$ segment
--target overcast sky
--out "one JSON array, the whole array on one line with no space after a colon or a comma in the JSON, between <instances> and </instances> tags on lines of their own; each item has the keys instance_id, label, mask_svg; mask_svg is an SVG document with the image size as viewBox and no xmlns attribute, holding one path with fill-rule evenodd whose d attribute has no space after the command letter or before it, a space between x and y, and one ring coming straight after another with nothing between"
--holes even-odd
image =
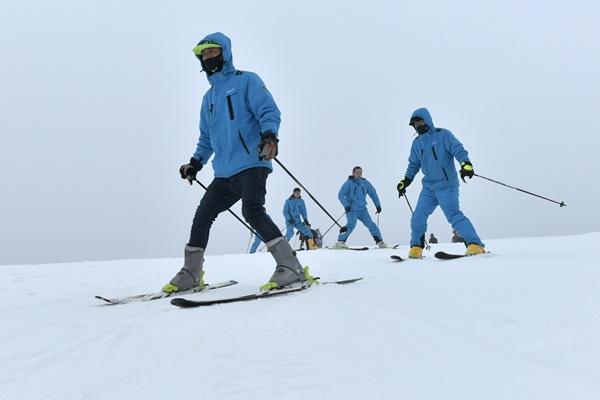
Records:
<instances>
[{"instance_id":1,"label":"overcast sky","mask_svg":"<svg viewBox=\"0 0 600 400\"><path fill-rule=\"evenodd\" d=\"M213 1L209 2L75 1L4 1L0 15L0 203L0 264L182 256L195 209L204 191L197 185L191 187L179 178L178 167L192 156L197 140L200 102L209 85L191 49L205 35L219 30L231 37L235 67L259 73L274 96L282 112L279 158L337 218L343 211L336 194L355 165L359 165L378 191L383 207L380 223L385 242L408 244L410 215L405 201L397 198L396 182L404 176L413 132L407 124L413 109L427 106L437 126L450 129L467 147L476 172L569 204L564 208L476 178L461 187L461 203L483 240L504 237L561 235L600 231L597 203L599 198L600 54L599 6L593 1L334 1ZM223 213L213 226L208 254L244 252L248 243L248 232L232 217ZM296 184L279 168L268 179L267 212L283 227L282 206ZM451 230L439 208L430 219L430 229L443 241L450 240ZM323 231L332 223L305 194L310 221ZM372 244L368 231L359 224L348 244ZM420 186L420 177L406 193L415 206ZM212 168L205 168L197 177L207 185L212 179ZM335 239L335 230L325 240L330 245Z\"/></svg>"}]
</instances>

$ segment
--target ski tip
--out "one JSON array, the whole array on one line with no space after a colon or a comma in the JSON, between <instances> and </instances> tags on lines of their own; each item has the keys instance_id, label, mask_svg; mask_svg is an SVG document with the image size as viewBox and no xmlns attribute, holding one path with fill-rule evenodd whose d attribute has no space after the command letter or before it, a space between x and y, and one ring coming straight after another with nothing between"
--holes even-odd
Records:
<instances>
[{"instance_id":1,"label":"ski tip","mask_svg":"<svg viewBox=\"0 0 600 400\"><path fill-rule=\"evenodd\" d=\"M186 308L188 302L186 299L180 298L174 298L170 300L170 303L175 306L181 307L182 308Z\"/></svg>"},{"instance_id":2,"label":"ski tip","mask_svg":"<svg viewBox=\"0 0 600 400\"><path fill-rule=\"evenodd\" d=\"M336 284L342 285L356 282L361 280L365 278L362 277L358 277L360 278L354 278L345 280L335 281Z\"/></svg>"},{"instance_id":3,"label":"ski tip","mask_svg":"<svg viewBox=\"0 0 600 400\"><path fill-rule=\"evenodd\" d=\"M113 300L106 298L102 296L96 295L95 298L99 300L103 301L111 305L115 305L119 303Z\"/></svg>"}]
</instances>

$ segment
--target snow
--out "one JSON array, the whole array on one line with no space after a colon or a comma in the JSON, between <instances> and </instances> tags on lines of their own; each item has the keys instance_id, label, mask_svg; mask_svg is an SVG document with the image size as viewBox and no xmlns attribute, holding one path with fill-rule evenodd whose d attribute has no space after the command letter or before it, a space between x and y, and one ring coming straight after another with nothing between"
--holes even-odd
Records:
<instances>
[{"instance_id":1,"label":"snow","mask_svg":"<svg viewBox=\"0 0 600 400\"><path fill-rule=\"evenodd\" d=\"M112 306L101 305L94 295L117 297L158 290L179 269L182 259L130 260L60 264L0 266L0 399L163 399L186 398L217 399L550 399L597 399L600 395L600 275L595 249L600 241L600 232L568 237L518 238L485 241L491 254L451 261L434 260L433 251L462 252L461 244L438 244L424 259L395 263L388 259L391 254L407 255L407 247L359 252L324 250L299 253L300 259L316 275L328 280L362 276L366 279L346 286L328 285L277 298L187 310L172 307L167 300ZM269 278L273 268L270 254L207 256L206 281L215 282L233 278L241 284L187 297L195 299L237 295L254 291Z\"/></svg>"}]
</instances>

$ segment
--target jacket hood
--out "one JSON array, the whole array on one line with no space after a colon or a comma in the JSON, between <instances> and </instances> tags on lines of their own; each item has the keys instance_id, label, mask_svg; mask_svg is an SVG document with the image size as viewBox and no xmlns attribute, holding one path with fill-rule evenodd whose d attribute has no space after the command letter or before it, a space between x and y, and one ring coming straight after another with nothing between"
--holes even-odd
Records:
<instances>
[{"instance_id":1,"label":"jacket hood","mask_svg":"<svg viewBox=\"0 0 600 400\"><path fill-rule=\"evenodd\" d=\"M411 115L411 120L416 117L424 120L431 130L435 129L432 118L429 112L426 108L419 108L413 112L412 117Z\"/></svg>"},{"instance_id":2,"label":"jacket hood","mask_svg":"<svg viewBox=\"0 0 600 400\"><path fill-rule=\"evenodd\" d=\"M207 77L210 83L213 84L217 76L222 75L226 75L234 72L235 68L233 64L231 46L231 42L229 38L224 34L220 32L215 32L217 33L212 33L204 37L199 43L206 42L213 42L217 44L221 47L224 64L223 69L219 72Z\"/></svg>"}]
</instances>

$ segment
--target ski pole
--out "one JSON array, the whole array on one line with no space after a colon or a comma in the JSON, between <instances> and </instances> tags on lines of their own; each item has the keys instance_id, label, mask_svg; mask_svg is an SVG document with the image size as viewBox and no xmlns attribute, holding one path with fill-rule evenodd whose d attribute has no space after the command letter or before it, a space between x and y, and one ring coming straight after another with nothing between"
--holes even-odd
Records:
<instances>
[{"instance_id":1,"label":"ski pole","mask_svg":"<svg viewBox=\"0 0 600 400\"><path fill-rule=\"evenodd\" d=\"M327 215L334 223L336 225L342 229L343 228L331 215L306 188L275 156L274 161L278 163L277 164L281 166L288 175L307 193L311 198Z\"/></svg>"},{"instance_id":2,"label":"ski pole","mask_svg":"<svg viewBox=\"0 0 600 400\"><path fill-rule=\"evenodd\" d=\"M481 175L475 174L473 175L481 178L512 189L540 198L549 201L553 203L559 204L560 207L565 207L566 205L563 201L559 202L545 197L525 190L511 186L509 185L495 180Z\"/></svg>"},{"instance_id":3,"label":"ski pole","mask_svg":"<svg viewBox=\"0 0 600 400\"><path fill-rule=\"evenodd\" d=\"M251 232L255 235L257 235L256 231L253 229L247 224L235 213L230 209L228 208L227 210ZM206 191L209 189L204 185L197 179L194 179L195 183L196 182Z\"/></svg>"},{"instance_id":4,"label":"ski pole","mask_svg":"<svg viewBox=\"0 0 600 400\"><path fill-rule=\"evenodd\" d=\"M334 223L326 230L324 234L321 235L321 239L323 239L325 236L336 224ZM337 222L347 213L343 212L340 216L340 217L337 218L336 222Z\"/></svg>"},{"instance_id":5,"label":"ski pole","mask_svg":"<svg viewBox=\"0 0 600 400\"><path fill-rule=\"evenodd\" d=\"M411 212L411 214L415 214L414 213L413 209L406 195L406 193L404 193L404 197ZM425 245L425 249L428 250L430 250L430 246L425 238L425 235L423 235L423 240Z\"/></svg>"}]
</instances>

